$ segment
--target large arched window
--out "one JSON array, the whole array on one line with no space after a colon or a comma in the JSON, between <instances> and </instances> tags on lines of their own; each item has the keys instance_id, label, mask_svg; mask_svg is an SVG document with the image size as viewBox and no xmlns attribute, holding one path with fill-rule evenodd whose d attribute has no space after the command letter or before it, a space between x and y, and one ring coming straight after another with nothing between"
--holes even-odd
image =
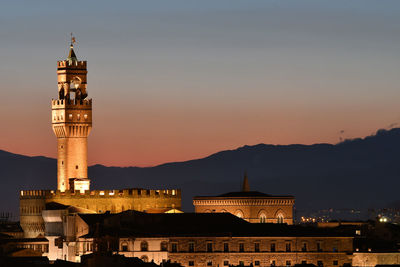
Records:
<instances>
[{"instance_id":1,"label":"large arched window","mask_svg":"<svg viewBox=\"0 0 400 267\"><path fill-rule=\"evenodd\" d=\"M240 218L243 218L244 216L242 211L241 210L237 210L235 213L236 216Z\"/></svg>"},{"instance_id":2,"label":"large arched window","mask_svg":"<svg viewBox=\"0 0 400 267\"><path fill-rule=\"evenodd\" d=\"M263 213L262 212L259 216L259 222L262 223L266 223L266 219L267 219L266 215Z\"/></svg>"},{"instance_id":3,"label":"large arched window","mask_svg":"<svg viewBox=\"0 0 400 267\"><path fill-rule=\"evenodd\" d=\"M277 217L277 223L284 223L284 216L282 214L278 214Z\"/></svg>"},{"instance_id":4,"label":"large arched window","mask_svg":"<svg viewBox=\"0 0 400 267\"><path fill-rule=\"evenodd\" d=\"M142 241L141 244L141 251L148 251L148 243L146 241Z\"/></svg>"}]
</instances>

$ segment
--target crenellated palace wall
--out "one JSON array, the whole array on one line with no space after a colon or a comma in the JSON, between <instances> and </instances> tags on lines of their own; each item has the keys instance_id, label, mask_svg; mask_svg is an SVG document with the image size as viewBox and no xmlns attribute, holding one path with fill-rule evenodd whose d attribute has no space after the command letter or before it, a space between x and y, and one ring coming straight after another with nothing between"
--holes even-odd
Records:
<instances>
[{"instance_id":1,"label":"crenellated palace wall","mask_svg":"<svg viewBox=\"0 0 400 267\"><path fill-rule=\"evenodd\" d=\"M181 209L181 189L156 190L136 189L125 189L121 190L88 190L83 193L68 190L64 192L49 190L25 190L20 192L20 224L24 231L25 237L30 238L36 237L39 235L44 235L44 224L41 211L46 208L46 203L55 202L63 205L86 209L88 213L104 213L108 211L112 213L116 213L128 210L134 210L148 212L162 212L171 209Z\"/></svg>"}]
</instances>

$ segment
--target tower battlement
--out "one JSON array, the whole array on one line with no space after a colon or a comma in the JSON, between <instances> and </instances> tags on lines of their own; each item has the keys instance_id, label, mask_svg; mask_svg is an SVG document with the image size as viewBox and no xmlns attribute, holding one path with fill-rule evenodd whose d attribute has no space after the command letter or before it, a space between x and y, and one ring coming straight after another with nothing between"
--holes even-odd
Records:
<instances>
[{"instance_id":1,"label":"tower battlement","mask_svg":"<svg viewBox=\"0 0 400 267\"><path fill-rule=\"evenodd\" d=\"M52 99L52 107L53 109L58 108L81 108L79 109L84 108L91 109L92 107L92 99L85 99L81 100L73 99Z\"/></svg>"},{"instance_id":2,"label":"tower battlement","mask_svg":"<svg viewBox=\"0 0 400 267\"><path fill-rule=\"evenodd\" d=\"M60 60L62 61L57 61L57 67L58 69L62 68L66 68L67 67L71 69L86 69L87 67L87 61L78 61Z\"/></svg>"},{"instance_id":3,"label":"tower battlement","mask_svg":"<svg viewBox=\"0 0 400 267\"><path fill-rule=\"evenodd\" d=\"M57 190L24 190L20 191L20 199L36 199L34 198L43 199L51 199L52 197L63 198L118 198L123 197L144 198L148 197L169 198L181 198L181 189L163 189L161 190L151 189L131 188L133 189L109 190L87 190L83 193L77 191L67 190L63 191Z\"/></svg>"}]
</instances>

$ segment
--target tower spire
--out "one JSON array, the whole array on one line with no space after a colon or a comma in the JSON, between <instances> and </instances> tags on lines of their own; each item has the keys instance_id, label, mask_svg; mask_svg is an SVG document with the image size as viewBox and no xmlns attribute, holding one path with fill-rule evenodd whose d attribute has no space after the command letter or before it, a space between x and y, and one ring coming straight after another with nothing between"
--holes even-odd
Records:
<instances>
[{"instance_id":1,"label":"tower spire","mask_svg":"<svg viewBox=\"0 0 400 267\"><path fill-rule=\"evenodd\" d=\"M247 171L244 172L244 177L242 189L243 192L249 192L250 190L248 178L247 173Z\"/></svg>"},{"instance_id":2,"label":"tower spire","mask_svg":"<svg viewBox=\"0 0 400 267\"><path fill-rule=\"evenodd\" d=\"M70 48L69 53L67 59L70 63L72 62L76 62L77 60L77 58L73 48L74 48L74 44L76 41L76 40L72 33L71 34Z\"/></svg>"}]
</instances>

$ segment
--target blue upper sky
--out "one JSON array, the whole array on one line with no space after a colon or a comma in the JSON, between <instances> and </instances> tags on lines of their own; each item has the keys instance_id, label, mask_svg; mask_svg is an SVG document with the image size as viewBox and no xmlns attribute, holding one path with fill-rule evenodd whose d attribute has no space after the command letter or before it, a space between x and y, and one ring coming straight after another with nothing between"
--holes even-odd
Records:
<instances>
[{"instance_id":1,"label":"blue upper sky","mask_svg":"<svg viewBox=\"0 0 400 267\"><path fill-rule=\"evenodd\" d=\"M91 139L91 161L109 164L144 165L203 156L222 149L233 148L244 144L337 142L341 138L365 136L382 127L387 127L400 121L399 91L400 49L400 1L337 1L231 0L131 1L3 1L0 10L0 86L2 94L0 101L0 120L9 126L0 133L0 148L27 154L55 155L54 141L49 124L49 100L57 96L55 61L66 57L70 31L77 37L76 52L79 59L88 60L89 74L88 94L95 99L95 126ZM99 147L111 151L106 156Z\"/></svg>"}]
</instances>

